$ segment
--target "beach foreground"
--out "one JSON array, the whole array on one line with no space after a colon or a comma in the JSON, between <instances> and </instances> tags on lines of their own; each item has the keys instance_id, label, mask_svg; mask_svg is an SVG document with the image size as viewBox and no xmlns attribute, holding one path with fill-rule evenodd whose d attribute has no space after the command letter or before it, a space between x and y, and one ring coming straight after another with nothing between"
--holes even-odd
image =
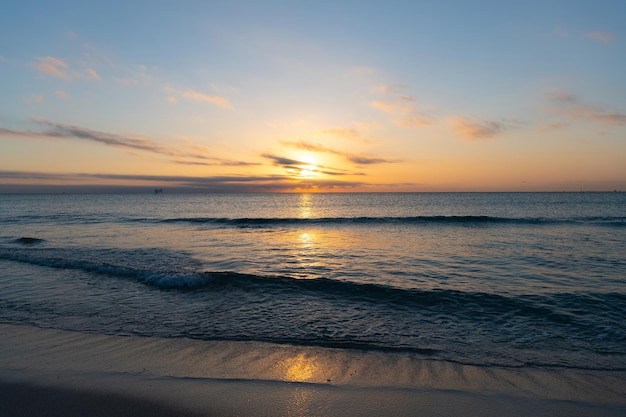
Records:
<instances>
[{"instance_id":1,"label":"beach foreground","mask_svg":"<svg viewBox=\"0 0 626 417\"><path fill-rule=\"evenodd\" d=\"M420 359L402 354L282 345L253 342L230 342L98 335L14 325L0 325L0 415L5 416L145 416L405 416L485 416L494 415L537 416L621 416L626 412L626 372L480 367Z\"/></svg>"}]
</instances>

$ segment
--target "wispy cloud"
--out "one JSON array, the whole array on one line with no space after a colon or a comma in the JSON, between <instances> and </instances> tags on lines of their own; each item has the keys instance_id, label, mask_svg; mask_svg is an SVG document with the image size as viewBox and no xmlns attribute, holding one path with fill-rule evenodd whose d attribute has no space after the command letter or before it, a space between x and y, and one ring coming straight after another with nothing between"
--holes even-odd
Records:
<instances>
[{"instance_id":1,"label":"wispy cloud","mask_svg":"<svg viewBox=\"0 0 626 417\"><path fill-rule=\"evenodd\" d=\"M303 183L288 176L279 175L257 176L209 176L203 177L185 176L148 175L93 173L52 173L28 171L16 171L0 170L0 190L16 191L45 191L50 188L82 192L119 190L124 191L131 191L143 188L149 190L154 187L164 187L168 190L183 192L236 192L289 191L296 188L320 186L326 183L330 186L353 187L363 184L358 182L326 181L315 181L309 180Z\"/></svg>"},{"instance_id":2,"label":"wispy cloud","mask_svg":"<svg viewBox=\"0 0 626 417\"><path fill-rule=\"evenodd\" d=\"M383 158L366 154L358 154L337 150L320 144L316 144L304 141L282 141L281 143L286 146L296 149L306 150L307 151L337 155L357 165L362 165L385 164L402 162L399 160Z\"/></svg>"},{"instance_id":3,"label":"wispy cloud","mask_svg":"<svg viewBox=\"0 0 626 417\"><path fill-rule=\"evenodd\" d=\"M274 166L278 166L284 168L292 175L298 176L303 174L305 171L314 173L334 176L351 175L365 175L362 173L355 173L321 165L313 165L307 162L294 159L270 153L266 153L261 156L271 161Z\"/></svg>"},{"instance_id":4,"label":"wispy cloud","mask_svg":"<svg viewBox=\"0 0 626 417\"><path fill-rule=\"evenodd\" d=\"M450 119L450 121L453 130L464 139L469 141L489 139L512 128L515 123L508 121L498 121L476 120L465 117L454 117Z\"/></svg>"},{"instance_id":5,"label":"wispy cloud","mask_svg":"<svg viewBox=\"0 0 626 417\"><path fill-rule=\"evenodd\" d=\"M101 79L97 72L94 69L90 68L88 70L87 68L87 73L89 76L91 78L99 80Z\"/></svg>"},{"instance_id":6,"label":"wispy cloud","mask_svg":"<svg viewBox=\"0 0 626 417\"><path fill-rule=\"evenodd\" d=\"M229 100L222 96L206 94L189 88L182 90L169 86L165 86L165 91L169 93L168 100L171 103L177 103L178 101L177 97L185 100L209 103L224 108L231 108L233 107Z\"/></svg>"},{"instance_id":7,"label":"wispy cloud","mask_svg":"<svg viewBox=\"0 0 626 417\"><path fill-rule=\"evenodd\" d=\"M2 56L0 56L0 62L7 62L8 60L6 57Z\"/></svg>"},{"instance_id":8,"label":"wispy cloud","mask_svg":"<svg viewBox=\"0 0 626 417\"><path fill-rule=\"evenodd\" d=\"M209 176L203 177L183 176L109 174L75 173L52 173L25 171L7 171L0 170L0 191L27 192L43 192L51 190L58 190L77 192L112 192L135 192L142 189L148 192L155 187L164 188L169 192L280 192L309 189L347 189L372 185L364 182L322 178L295 178L291 176L282 175L254 176Z\"/></svg>"},{"instance_id":9,"label":"wispy cloud","mask_svg":"<svg viewBox=\"0 0 626 417\"><path fill-rule=\"evenodd\" d=\"M51 75L58 78L70 78L68 71L68 66L66 62L57 58L49 56L38 58L34 64L35 68L41 72Z\"/></svg>"},{"instance_id":10,"label":"wispy cloud","mask_svg":"<svg viewBox=\"0 0 626 417\"><path fill-rule=\"evenodd\" d=\"M35 60L32 65L36 69L40 72L50 75L56 78L67 79L94 79L99 80L101 79L98 73L92 68L87 68L81 71L77 71L70 68L69 64L61 59L50 56L40 57Z\"/></svg>"},{"instance_id":11,"label":"wispy cloud","mask_svg":"<svg viewBox=\"0 0 626 417\"><path fill-rule=\"evenodd\" d=\"M260 163L252 162L236 161L218 158L210 158L214 162L196 161L190 161L176 160L172 162L182 165L207 166L256 166L261 165Z\"/></svg>"},{"instance_id":12,"label":"wispy cloud","mask_svg":"<svg viewBox=\"0 0 626 417\"><path fill-rule=\"evenodd\" d=\"M616 35L611 32L607 32L596 31L592 32L584 33L583 36L584 38L603 43L611 43L615 41L616 39Z\"/></svg>"},{"instance_id":13,"label":"wispy cloud","mask_svg":"<svg viewBox=\"0 0 626 417\"><path fill-rule=\"evenodd\" d=\"M587 103L583 101L573 94L560 90L549 90L544 95L545 99L548 100L551 104L548 110L553 113L562 115L574 120L588 120L598 122L607 125L626 125L626 113L617 111L610 111L601 106Z\"/></svg>"},{"instance_id":14,"label":"wispy cloud","mask_svg":"<svg viewBox=\"0 0 626 417\"><path fill-rule=\"evenodd\" d=\"M181 93L181 97L191 100L211 103L216 105L220 107L228 108L232 107L230 102L225 98L220 96L214 95L210 95L199 92L191 89L187 89Z\"/></svg>"},{"instance_id":15,"label":"wispy cloud","mask_svg":"<svg viewBox=\"0 0 626 417\"><path fill-rule=\"evenodd\" d=\"M13 130L0 127L0 136L45 139L77 139L96 143L108 146L131 150L140 151L176 158L176 163L182 163L181 159L201 160L208 165L221 165L228 166L251 165L247 163L223 159L210 156L208 150L195 146L185 146L181 148L164 145L152 139L135 135L123 135L115 133L103 132L71 125L53 122L43 119L32 119L35 123L43 127L41 131Z\"/></svg>"}]
</instances>

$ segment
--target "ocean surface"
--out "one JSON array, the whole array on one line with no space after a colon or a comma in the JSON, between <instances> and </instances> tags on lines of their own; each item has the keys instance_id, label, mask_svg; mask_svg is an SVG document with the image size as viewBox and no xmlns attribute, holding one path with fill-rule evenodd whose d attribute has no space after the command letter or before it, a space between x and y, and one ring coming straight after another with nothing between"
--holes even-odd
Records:
<instances>
[{"instance_id":1,"label":"ocean surface","mask_svg":"<svg viewBox=\"0 0 626 417\"><path fill-rule=\"evenodd\" d=\"M125 195L0 195L0 322L92 333L209 340L259 341L349 349L384 351L393 354L485 366L626 370L626 193L580 193L430 193L202 195L145 194Z\"/></svg>"}]
</instances>

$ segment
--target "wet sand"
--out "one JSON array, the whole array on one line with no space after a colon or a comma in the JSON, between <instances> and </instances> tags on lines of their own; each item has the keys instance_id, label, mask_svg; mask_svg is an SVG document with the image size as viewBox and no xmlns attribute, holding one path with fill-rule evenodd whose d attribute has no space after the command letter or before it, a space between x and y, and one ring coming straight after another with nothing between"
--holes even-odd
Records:
<instances>
[{"instance_id":1,"label":"wet sand","mask_svg":"<svg viewBox=\"0 0 626 417\"><path fill-rule=\"evenodd\" d=\"M408 355L280 345L251 342L227 342L96 335L23 326L0 325L0 415L5 416L262 416L497 416L504 415L527 416L626 416L626 372L479 367L419 359Z\"/></svg>"}]
</instances>

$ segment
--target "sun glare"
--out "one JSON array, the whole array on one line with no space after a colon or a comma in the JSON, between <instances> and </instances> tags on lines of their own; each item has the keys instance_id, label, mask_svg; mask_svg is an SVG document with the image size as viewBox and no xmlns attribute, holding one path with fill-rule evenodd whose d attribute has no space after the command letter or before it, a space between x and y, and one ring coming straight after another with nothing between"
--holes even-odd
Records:
<instances>
[{"instance_id":1,"label":"sun glare","mask_svg":"<svg viewBox=\"0 0 626 417\"><path fill-rule=\"evenodd\" d=\"M299 176L304 178L308 178L315 177L320 175L320 170L318 164L318 157L311 153L301 153L296 158L303 163L299 167L300 169Z\"/></svg>"}]
</instances>

